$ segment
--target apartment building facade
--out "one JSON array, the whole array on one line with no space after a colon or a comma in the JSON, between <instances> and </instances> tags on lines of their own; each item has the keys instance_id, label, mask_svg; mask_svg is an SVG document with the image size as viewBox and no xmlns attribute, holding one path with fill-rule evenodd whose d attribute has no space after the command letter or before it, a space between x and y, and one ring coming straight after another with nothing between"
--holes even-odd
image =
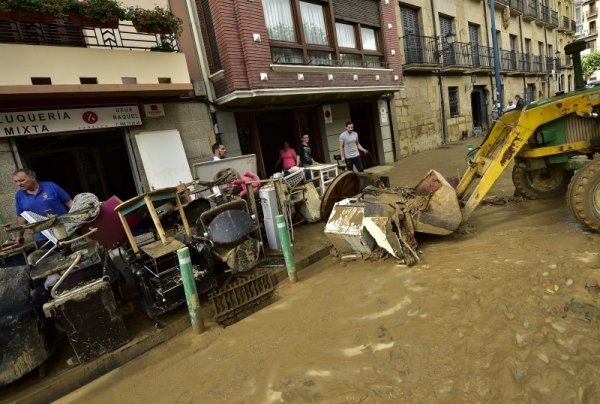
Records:
<instances>
[{"instance_id":1,"label":"apartment building facade","mask_svg":"<svg viewBox=\"0 0 600 404\"><path fill-rule=\"evenodd\" d=\"M575 16L577 28L575 38L585 40L587 49L582 52L582 56L588 55L592 52L598 51L598 25L600 21L598 17L598 5L596 1L592 0L576 0L575 4L576 12ZM595 71L586 79L591 82L600 80L600 71Z\"/></svg>"},{"instance_id":2,"label":"apartment building facade","mask_svg":"<svg viewBox=\"0 0 600 404\"><path fill-rule=\"evenodd\" d=\"M565 56L563 47L571 41L576 29L573 13L573 3L569 0L496 0L492 11L489 1L471 0L436 1L432 0L404 0L399 3L398 20L405 87L395 99L398 132L397 141L400 155L435 147L443 143L471 135L479 129L491 126L493 103L498 99L495 89L492 20L493 14L498 41L503 107L519 93L528 102L551 96L558 91L569 91L574 88L571 59Z\"/></svg>"},{"instance_id":3,"label":"apartment building facade","mask_svg":"<svg viewBox=\"0 0 600 404\"><path fill-rule=\"evenodd\" d=\"M182 7L179 16L186 20L179 42L174 36L138 32L130 21L121 21L114 27L79 26L69 17L29 21L23 16L13 19L0 16L0 53L4 56L0 72L0 177L3 185L0 194L0 212L7 219L14 217L14 187L11 174L16 168L27 167L35 170L40 180L56 181L72 195L82 192L92 192L102 200L114 195L126 199L149 189L148 180L136 138L137 134L153 131L177 131L189 162L204 160L211 154L210 145L214 139L212 122L208 102L202 102L206 92L193 48L193 39L186 8ZM130 0L123 5L151 8L157 5L168 8L168 1ZM166 47L176 52L150 51ZM185 45L190 49L185 54L181 51Z\"/></svg>"},{"instance_id":4,"label":"apartment building facade","mask_svg":"<svg viewBox=\"0 0 600 404\"><path fill-rule=\"evenodd\" d=\"M214 89L214 104L218 136L226 145L230 154L257 154L259 175L267 176L276 170L275 163L284 140L288 140L293 147L298 146L302 134L309 133L315 161L332 162L339 149L338 138L348 120L352 121L363 146L369 150L368 165L388 163L395 160L393 124L390 114L390 101L402 85L402 76L395 3L390 0L236 0L226 2L218 0L196 0L197 8L211 83Z\"/></svg>"}]
</instances>

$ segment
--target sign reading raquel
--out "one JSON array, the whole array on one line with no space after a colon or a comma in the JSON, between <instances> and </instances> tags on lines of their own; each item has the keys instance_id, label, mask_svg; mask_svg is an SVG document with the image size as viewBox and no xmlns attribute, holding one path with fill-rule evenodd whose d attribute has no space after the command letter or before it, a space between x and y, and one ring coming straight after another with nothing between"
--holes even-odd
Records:
<instances>
[{"instance_id":1,"label":"sign reading raquel","mask_svg":"<svg viewBox=\"0 0 600 404\"><path fill-rule=\"evenodd\" d=\"M137 126L142 124L138 106L117 106L112 107L48 110L16 112L0 112L0 137L6 137L42 134L117 127Z\"/></svg>"}]
</instances>

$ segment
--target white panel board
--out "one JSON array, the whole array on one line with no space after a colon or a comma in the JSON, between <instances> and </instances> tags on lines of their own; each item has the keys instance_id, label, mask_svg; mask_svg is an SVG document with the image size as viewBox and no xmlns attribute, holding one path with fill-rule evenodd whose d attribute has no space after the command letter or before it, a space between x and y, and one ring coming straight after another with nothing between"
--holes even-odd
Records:
<instances>
[{"instance_id":1,"label":"white panel board","mask_svg":"<svg viewBox=\"0 0 600 404\"><path fill-rule=\"evenodd\" d=\"M179 132L174 129L172 130L154 131L142 132L135 135L136 141L148 182L151 189L157 189L175 186L182 182L189 182L193 179L186 155L183 146Z\"/></svg>"},{"instance_id":2,"label":"white panel board","mask_svg":"<svg viewBox=\"0 0 600 404\"><path fill-rule=\"evenodd\" d=\"M251 154L249 155L244 155L236 157L228 157L222 160L198 163L193 164L193 169L195 178L201 181L209 182L214 180L217 173L222 170L229 168L236 170L242 176L246 171L256 173L257 169L256 155Z\"/></svg>"}]
</instances>

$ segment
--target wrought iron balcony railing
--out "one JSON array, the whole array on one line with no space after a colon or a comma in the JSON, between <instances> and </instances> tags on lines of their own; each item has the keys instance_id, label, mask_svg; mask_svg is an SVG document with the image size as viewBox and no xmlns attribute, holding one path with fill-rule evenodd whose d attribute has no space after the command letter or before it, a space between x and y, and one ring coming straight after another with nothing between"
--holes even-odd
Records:
<instances>
[{"instance_id":1,"label":"wrought iron balcony railing","mask_svg":"<svg viewBox=\"0 0 600 404\"><path fill-rule=\"evenodd\" d=\"M529 17L533 19L538 18L538 1L536 0L527 0L526 7L525 5L524 17Z\"/></svg>"},{"instance_id":2,"label":"wrought iron balcony railing","mask_svg":"<svg viewBox=\"0 0 600 404\"><path fill-rule=\"evenodd\" d=\"M517 70L517 55L515 51L504 50L500 50L500 55L501 69L504 70Z\"/></svg>"},{"instance_id":3,"label":"wrought iron balcony railing","mask_svg":"<svg viewBox=\"0 0 600 404\"><path fill-rule=\"evenodd\" d=\"M471 45L473 67L489 68L493 68L493 49L494 48L480 45Z\"/></svg>"},{"instance_id":4,"label":"wrought iron balcony railing","mask_svg":"<svg viewBox=\"0 0 600 404\"><path fill-rule=\"evenodd\" d=\"M570 31L573 33L577 32L577 26L576 21L572 20L571 21L571 27Z\"/></svg>"},{"instance_id":5,"label":"wrought iron balcony railing","mask_svg":"<svg viewBox=\"0 0 600 404\"><path fill-rule=\"evenodd\" d=\"M551 27L557 28L559 25L559 21L558 12L553 10L550 10L550 20L549 22Z\"/></svg>"},{"instance_id":6,"label":"wrought iron balcony railing","mask_svg":"<svg viewBox=\"0 0 600 404\"><path fill-rule=\"evenodd\" d=\"M524 0L511 0L511 2L510 7L520 13L524 13L525 9L524 4Z\"/></svg>"},{"instance_id":7,"label":"wrought iron balcony railing","mask_svg":"<svg viewBox=\"0 0 600 404\"><path fill-rule=\"evenodd\" d=\"M550 57L545 57L545 70L543 70L547 73L550 73L554 68L554 58Z\"/></svg>"},{"instance_id":8,"label":"wrought iron balcony railing","mask_svg":"<svg viewBox=\"0 0 600 404\"><path fill-rule=\"evenodd\" d=\"M405 64L410 65L435 65L439 64L438 40L433 37L424 36L413 34L406 34L402 39L404 47Z\"/></svg>"},{"instance_id":9,"label":"wrought iron balcony railing","mask_svg":"<svg viewBox=\"0 0 600 404\"><path fill-rule=\"evenodd\" d=\"M531 71L532 66L531 61L531 55L526 53L522 53L518 52L517 55L518 66L518 70L527 71Z\"/></svg>"},{"instance_id":10,"label":"wrought iron balcony railing","mask_svg":"<svg viewBox=\"0 0 600 404\"><path fill-rule=\"evenodd\" d=\"M540 55L533 55L532 70L530 71L537 72L542 72L542 56Z\"/></svg>"},{"instance_id":11,"label":"wrought iron balcony railing","mask_svg":"<svg viewBox=\"0 0 600 404\"><path fill-rule=\"evenodd\" d=\"M550 23L550 10L548 6L546 5L541 4L540 7L540 14L542 21L546 23Z\"/></svg>"},{"instance_id":12,"label":"wrought iron balcony railing","mask_svg":"<svg viewBox=\"0 0 600 404\"><path fill-rule=\"evenodd\" d=\"M472 66L471 51L471 43L452 42L454 43L446 43L442 45L443 67L453 66L461 66L468 67Z\"/></svg>"},{"instance_id":13,"label":"wrought iron balcony railing","mask_svg":"<svg viewBox=\"0 0 600 404\"><path fill-rule=\"evenodd\" d=\"M80 27L73 25L69 19L61 20L57 19L55 23L37 23L0 19L0 43L40 45L74 47L103 48L137 50L177 51L179 47L174 36L143 33L137 32L131 23L121 23L117 29L106 28Z\"/></svg>"}]
</instances>

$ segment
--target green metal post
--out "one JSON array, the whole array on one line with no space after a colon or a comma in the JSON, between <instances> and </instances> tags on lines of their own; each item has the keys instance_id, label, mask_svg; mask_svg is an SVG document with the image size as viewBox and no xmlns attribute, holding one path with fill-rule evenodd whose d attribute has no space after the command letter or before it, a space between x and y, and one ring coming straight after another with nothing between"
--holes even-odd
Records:
<instances>
[{"instance_id":1,"label":"green metal post","mask_svg":"<svg viewBox=\"0 0 600 404\"><path fill-rule=\"evenodd\" d=\"M275 221L280 239L282 245L282 249L290 282L294 283L298 281L295 264L295 262L288 234L288 231L285 219L283 215L275 215Z\"/></svg>"},{"instance_id":2,"label":"green metal post","mask_svg":"<svg viewBox=\"0 0 600 404\"><path fill-rule=\"evenodd\" d=\"M190 255L188 247L185 247L177 250L177 254L179 262L182 280L184 288L187 304L193 331L197 334L202 333L205 329L195 282L192 271L192 267Z\"/></svg>"}]
</instances>

